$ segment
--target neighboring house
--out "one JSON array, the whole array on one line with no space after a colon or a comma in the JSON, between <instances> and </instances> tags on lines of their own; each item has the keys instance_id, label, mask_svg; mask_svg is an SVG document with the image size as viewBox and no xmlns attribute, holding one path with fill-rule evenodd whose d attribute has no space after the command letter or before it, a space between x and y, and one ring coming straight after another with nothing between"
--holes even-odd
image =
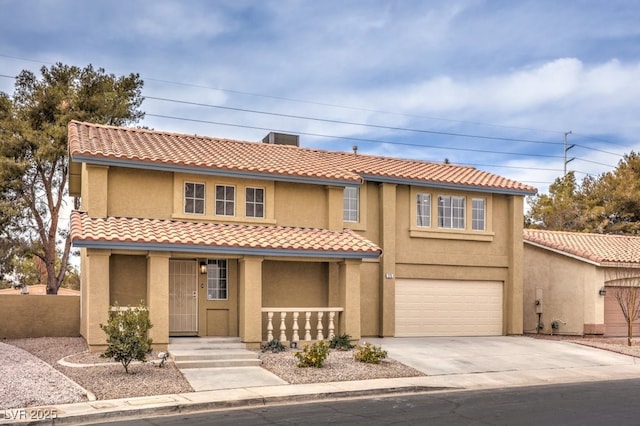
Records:
<instances>
[{"instance_id":1,"label":"neighboring house","mask_svg":"<svg viewBox=\"0 0 640 426\"><path fill-rule=\"evenodd\" d=\"M170 335L237 336L251 348L274 337L285 341L323 338L345 332L355 339L365 336L493 335L522 334L523 197L537 191L532 187L470 167L297 147L297 137L272 133L261 143L71 122L68 128L70 159L69 191L79 208L70 215L73 245L81 249L81 333L94 350L105 344L105 337L98 325L106 321L109 304L136 305L142 300L149 306L153 327L149 333L159 347L167 344Z\"/></svg>"},{"instance_id":2,"label":"neighboring house","mask_svg":"<svg viewBox=\"0 0 640 426\"><path fill-rule=\"evenodd\" d=\"M583 335L627 336L627 325L615 296L616 288L623 286L640 286L640 237L629 236L565 232L525 229L524 234L525 271L524 276L524 329L528 332L535 332L540 319L543 326L540 331L545 333ZM640 335L640 327L635 326L635 333Z\"/></svg>"},{"instance_id":3,"label":"neighboring house","mask_svg":"<svg viewBox=\"0 0 640 426\"><path fill-rule=\"evenodd\" d=\"M0 294L17 294L46 295L46 284L37 284L35 285L29 285L25 288L12 288L0 289ZM66 288L64 287L59 287L57 295L66 295L79 296L81 291Z\"/></svg>"}]
</instances>

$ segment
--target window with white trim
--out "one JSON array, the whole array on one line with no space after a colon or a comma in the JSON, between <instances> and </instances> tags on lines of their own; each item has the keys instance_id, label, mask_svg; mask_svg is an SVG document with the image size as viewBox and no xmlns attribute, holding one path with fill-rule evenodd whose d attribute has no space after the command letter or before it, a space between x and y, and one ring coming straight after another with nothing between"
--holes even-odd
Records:
<instances>
[{"instance_id":1,"label":"window with white trim","mask_svg":"<svg viewBox=\"0 0 640 426\"><path fill-rule=\"evenodd\" d=\"M205 184L202 183L186 182L184 184L184 213L197 214L205 214Z\"/></svg>"},{"instance_id":2,"label":"window with white trim","mask_svg":"<svg viewBox=\"0 0 640 426\"><path fill-rule=\"evenodd\" d=\"M344 194L344 203L343 220L346 222L358 222L359 214L359 187L345 187Z\"/></svg>"},{"instance_id":3,"label":"window with white trim","mask_svg":"<svg viewBox=\"0 0 640 426\"><path fill-rule=\"evenodd\" d=\"M227 273L227 260L223 259L208 259L207 264L207 300L228 300Z\"/></svg>"},{"instance_id":4,"label":"window with white trim","mask_svg":"<svg viewBox=\"0 0 640 426\"><path fill-rule=\"evenodd\" d=\"M465 229L465 197L457 196L438 196L438 227L449 229Z\"/></svg>"},{"instance_id":5,"label":"window with white trim","mask_svg":"<svg viewBox=\"0 0 640 426\"><path fill-rule=\"evenodd\" d=\"M484 231L486 228L486 202L484 198L472 198L472 230L480 231Z\"/></svg>"},{"instance_id":6,"label":"window with white trim","mask_svg":"<svg viewBox=\"0 0 640 426\"><path fill-rule=\"evenodd\" d=\"M418 193L416 203L417 208L416 215L416 225L422 227L431 227L431 194L425 193Z\"/></svg>"},{"instance_id":7,"label":"window with white trim","mask_svg":"<svg viewBox=\"0 0 640 426\"><path fill-rule=\"evenodd\" d=\"M216 215L231 216L235 216L235 187L226 185L216 185L216 194L215 201Z\"/></svg>"},{"instance_id":8,"label":"window with white trim","mask_svg":"<svg viewBox=\"0 0 640 426\"><path fill-rule=\"evenodd\" d=\"M260 218L264 218L264 189L262 188L246 187L245 192L245 215L248 217Z\"/></svg>"}]
</instances>

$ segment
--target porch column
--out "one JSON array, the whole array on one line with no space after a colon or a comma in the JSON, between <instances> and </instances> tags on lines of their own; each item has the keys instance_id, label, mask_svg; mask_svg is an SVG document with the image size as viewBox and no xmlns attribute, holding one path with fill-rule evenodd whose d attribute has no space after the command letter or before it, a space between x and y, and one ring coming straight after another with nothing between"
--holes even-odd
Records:
<instances>
[{"instance_id":1,"label":"porch column","mask_svg":"<svg viewBox=\"0 0 640 426\"><path fill-rule=\"evenodd\" d=\"M248 348L259 348L262 342L262 266L263 258L254 256L246 256L239 260L239 335Z\"/></svg>"},{"instance_id":2,"label":"porch column","mask_svg":"<svg viewBox=\"0 0 640 426\"><path fill-rule=\"evenodd\" d=\"M349 334L353 340L358 340L361 338L360 297L360 271L361 259L355 260L346 260L340 264L340 294L341 304L344 309L340 323L340 334Z\"/></svg>"},{"instance_id":3,"label":"porch column","mask_svg":"<svg viewBox=\"0 0 640 426\"><path fill-rule=\"evenodd\" d=\"M85 269L87 276L85 282L86 288L82 294L86 296L83 301L81 317L82 324L81 329L85 331L84 336L91 351L103 351L106 347L106 336L100 327L100 324L106 324L108 320L108 315L110 304L110 270L109 263L111 252L108 250L99 250L89 249L85 252L87 256L85 260L87 264Z\"/></svg>"},{"instance_id":4,"label":"porch column","mask_svg":"<svg viewBox=\"0 0 640 426\"><path fill-rule=\"evenodd\" d=\"M157 350L166 350L169 340L169 260L170 254L166 252L150 252L147 257L147 284L146 303L149 310L150 320L153 326L148 333L149 337L153 340L153 347Z\"/></svg>"}]
</instances>

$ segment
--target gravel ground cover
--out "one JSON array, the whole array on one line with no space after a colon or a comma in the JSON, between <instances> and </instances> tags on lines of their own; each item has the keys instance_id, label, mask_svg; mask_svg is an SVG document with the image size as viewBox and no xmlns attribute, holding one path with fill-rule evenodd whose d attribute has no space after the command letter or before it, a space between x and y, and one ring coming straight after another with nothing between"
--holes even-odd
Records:
<instances>
[{"instance_id":1,"label":"gravel ground cover","mask_svg":"<svg viewBox=\"0 0 640 426\"><path fill-rule=\"evenodd\" d=\"M148 358L152 362L131 364L130 371L134 374L126 374L122 366L100 357L98 353L88 353L85 341L81 338L38 338L3 340L0 345L0 409L16 408L76 402L86 400L82 388L87 390L100 400L129 397L192 392L192 388L172 362L168 362L164 368L157 367L158 361L155 353ZM291 384L420 376L422 373L392 359L383 360L380 364L364 364L353 360L353 351L331 351L323 368L298 368L291 349L281 353L259 352L264 368L272 372ZM625 339L585 338L574 336L529 335L529 337L568 341L633 356L640 357L640 341L629 347ZM57 362L61 360L84 367L68 367Z\"/></svg>"},{"instance_id":2,"label":"gravel ground cover","mask_svg":"<svg viewBox=\"0 0 640 426\"><path fill-rule=\"evenodd\" d=\"M173 362L167 362L162 369L157 366L159 362L155 352L147 358L152 362L142 363L132 363L129 367L131 374L126 374L121 364L99 357L99 353L88 353L84 339L79 338L45 338L4 340L10 345L2 345L23 349L48 364L32 370L39 370L46 376L51 370L61 373L91 393L99 400L176 393L193 392L192 388ZM68 362L79 365L75 367L63 366L56 361L64 358ZM39 394L50 393L43 389L32 389L32 393ZM5 389L6 375L0 378L0 388ZM6 397L0 392L0 407L4 407ZM43 403L33 403L26 405L19 405L20 408L29 406L44 405ZM72 400L62 399L57 403L76 402ZM8 368L18 370L15 364ZM49 404L54 402L45 402Z\"/></svg>"},{"instance_id":3,"label":"gravel ground cover","mask_svg":"<svg viewBox=\"0 0 640 426\"><path fill-rule=\"evenodd\" d=\"M303 368L297 367L297 361L292 350L277 353L265 352L259 354L263 367L291 384L314 383L359 380L421 376L425 374L389 358L383 360L378 364L367 364L354 360L354 350L346 351L331 350L322 368Z\"/></svg>"}]
</instances>

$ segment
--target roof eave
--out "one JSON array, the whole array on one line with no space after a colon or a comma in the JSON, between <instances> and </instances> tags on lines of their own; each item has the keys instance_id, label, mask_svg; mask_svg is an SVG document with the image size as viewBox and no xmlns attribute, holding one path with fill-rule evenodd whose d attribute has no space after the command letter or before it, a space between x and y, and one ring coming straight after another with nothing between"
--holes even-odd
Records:
<instances>
[{"instance_id":1,"label":"roof eave","mask_svg":"<svg viewBox=\"0 0 640 426\"><path fill-rule=\"evenodd\" d=\"M361 175L365 181L372 181L402 185L419 186L451 190L462 190L509 195L518 195L522 196L533 195L537 193L537 190L522 190L485 186L465 184L460 184L423 180L403 178L385 176L368 174L361 174Z\"/></svg>"},{"instance_id":2,"label":"roof eave","mask_svg":"<svg viewBox=\"0 0 640 426\"><path fill-rule=\"evenodd\" d=\"M77 239L73 241L74 247L82 248L99 249L137 250L185 252L203 254L250 255L263 256L298 257L308 258L366 259L376 259L380 256L379 252L334 251L330 250L305 250L266 248L244 247L231 247L219 246L161 243L129 242L101 241Z\"/></svg>"},{"instance_id":3,"label":"roof eave","mask_svg":"<svg viewBox=\"0 0 640 426\"><path fill-rule=\"evenodd\" d=\"M99 157L87 155L73 155L71 159L74 162L81 162L94 165L109 166L113 166L161 171L208 175L251 179L298 183L341 186L359 186L363 183L361 179L335 179L316 177L310 177L261 172L255 172L236 170L230 170L215 168L186 165L159 163L148 161L142 161L118 159L106 157Z\"/></svg>"}]
</instances>

